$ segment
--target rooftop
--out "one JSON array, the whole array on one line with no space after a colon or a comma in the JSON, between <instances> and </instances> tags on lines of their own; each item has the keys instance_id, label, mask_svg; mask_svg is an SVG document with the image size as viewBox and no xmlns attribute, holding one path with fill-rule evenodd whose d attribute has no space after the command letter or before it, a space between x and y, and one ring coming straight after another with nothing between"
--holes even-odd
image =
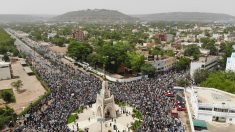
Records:
<instances>
[{"instance_id":1,"label":"rooftop","mask_svg":"<svg viewBox=\"0 0 235 132\"><path fill-rule=\"evenodd\" d=\"M0 61L0 67L5 67L11 65L9 64L11 63L7 62Z\"/></svg>"},{"instance_id":2,"label":"rooftop","mask_svg":"<svg viewBox=\"0 0 235 132\"><path fill-rule=\"evenodd\" d=\"M229 105L235 107L235 95L222 91L216 89L210 88L204 88L198 87L194 87L194 91L197 92L198 100L199 103L212 104L218 104L218 105L226 103L225 104L225 105Z\"/></svg>"},{"instance_id":3,"label":"rooftop","mask_svg":"<svg viewBox=\"0 0 235 132\"><path fill-rule=\"evenodd\" d=\"M198 61L194 61L194 62L199 63L210 63L214 61L218 60L218 56L209 56L205 57L200 57Z\"/></svg>"}]
</instances>

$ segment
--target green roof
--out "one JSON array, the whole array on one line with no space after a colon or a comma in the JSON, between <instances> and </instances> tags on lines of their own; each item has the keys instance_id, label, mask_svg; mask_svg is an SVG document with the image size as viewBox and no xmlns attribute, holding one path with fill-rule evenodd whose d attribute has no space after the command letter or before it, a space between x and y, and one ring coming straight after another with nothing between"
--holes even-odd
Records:
<instances>
[{"instance_id":1,"label":"green roof","mask_svg":"<svg viewBox=\"0 0 235 132\"><path fill-rule=\"evenodd\" d=\"M193 123L194 127L198 127L207 128L207 123L205 121L201 120L193 120Z\"/></svg>"}]
</instances>

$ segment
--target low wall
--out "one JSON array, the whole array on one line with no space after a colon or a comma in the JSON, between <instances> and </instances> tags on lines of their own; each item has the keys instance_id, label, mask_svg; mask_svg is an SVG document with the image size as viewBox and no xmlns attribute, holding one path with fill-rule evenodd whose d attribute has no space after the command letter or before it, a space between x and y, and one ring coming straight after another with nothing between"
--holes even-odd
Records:
<instances>
[{"instance_id":1,"label":"low wall","mask_svg":"<svg viewBox=\"0 0 235 132\"><path fill-rule=\"evenodd\" d=\"M183 87L174 87L174 89L179 89L184 91L184 96L186 104L186 108L188 113L188 116L190 123L191 132L195 132L192 118L191 110L190 109L188 100L186 95L185 88Z\"/></svg>"}]
</instances>

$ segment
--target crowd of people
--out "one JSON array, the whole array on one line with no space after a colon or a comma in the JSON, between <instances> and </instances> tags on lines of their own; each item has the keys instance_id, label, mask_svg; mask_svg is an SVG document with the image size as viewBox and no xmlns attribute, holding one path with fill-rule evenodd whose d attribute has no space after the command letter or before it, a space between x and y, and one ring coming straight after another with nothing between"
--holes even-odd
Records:
<instances>
[{"instance_id":1,"label":"crowd of people","mask_svg":"<svg viewBox=\"0 0 235 132\"><path fill-rule=\"evenodd\" d=\"M138 131L145 132L158 132L162 131L173 132L184 132L183 124L180 119L171 116L170 112L174 106L175 100L172 98L163 95L167 91L173 91L173 87L175 86L176 80L177 78L184 77L184 73L174 72L172 71L167 73L161 74L156 77L147 79L140 80L126 83L111 83L110 88L111 91L114 95L116 100L124 101L128 104L137 109L142 113L143 117L143 121L141 127Z\"/></svg>"},{"instance_id":2,"label":"crowd of people","mask_svg":"<svg viewBox=\"0 0 235 132\"><path fill-rule=\"evenodd\" d=\"M27 112L30 116L27 121L20 125L20 127L15 131L35 131L62 132L71 131L67 126L67 116L75 109L90 104L95 103L97 93L101 88L101 80L95 76L82 72L72 65L66 64L61 60L62 56L56 54L49 49L49 47L38 44L27 43L28 47L22 43L17 46L19 50L23 52L27 55L28 59L34 66L36 71L42 80L47 83L52 92L49 95L43 99L35 106L34 106ZM127 83L110 83L109 87L115 99L127 102L128 104L137 109L143 114L143 121L141 127L138 131L143 132L155 132L159 131L178 132L183 132L181 120L170 117L170 111L173 106L174 102L172 99L164 96L164 92L173 88L176 78L184 75L184 73L171 72L160 75L150 79L144 79ZM36 53L33 51L36 49Z\"/></svg>"}]
</instances>

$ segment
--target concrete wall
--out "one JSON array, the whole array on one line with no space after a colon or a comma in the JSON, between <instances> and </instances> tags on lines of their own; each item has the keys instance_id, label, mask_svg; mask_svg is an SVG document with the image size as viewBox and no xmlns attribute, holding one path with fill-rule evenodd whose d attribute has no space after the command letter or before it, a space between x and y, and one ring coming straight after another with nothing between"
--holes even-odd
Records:
<instances>
[{"instance_id":1,"label":"concrete wall","mask_svg":"<svg viewBox=\"0 0 235 132\"><path fill-rule=\"evenodd\" d=\"M0 66L0 80L12 79L11 78L10 67L5 67L1 68Z\"/></svg>"},{"instance_id":2,"label":"concrete wall","mask_svg":"<svg viewBox=\"0 0 235 132\"><path fill-rule=\"evenodd\" d=\"M201 112L199 115L198 113L198 118L196 119L202 120L206 120L204 121L211 122L212 120L212 115L208 113L204 113L202 114Z\"/></svg>"}]
</instances>

